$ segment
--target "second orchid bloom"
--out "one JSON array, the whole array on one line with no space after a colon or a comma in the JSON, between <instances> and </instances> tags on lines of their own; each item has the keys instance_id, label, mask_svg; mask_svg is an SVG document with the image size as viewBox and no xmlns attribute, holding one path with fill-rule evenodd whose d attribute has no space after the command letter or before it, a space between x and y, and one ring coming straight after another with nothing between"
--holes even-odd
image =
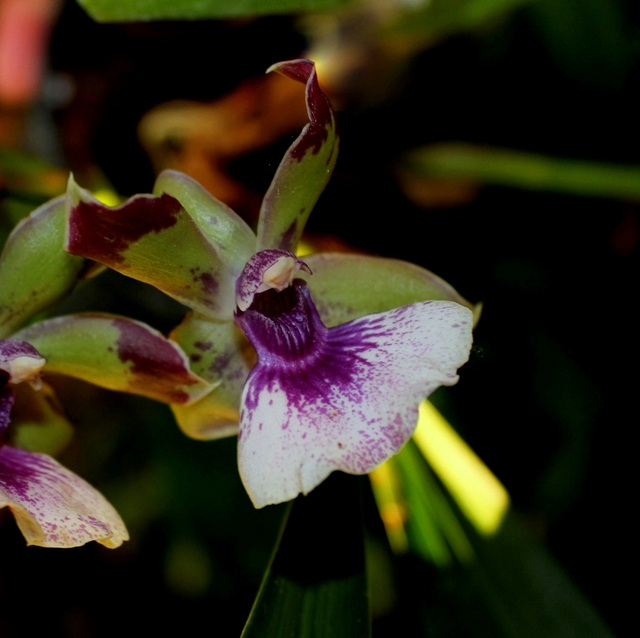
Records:
<instances>
[{"instance_id":1,"label":"second orchid bloom","mask_svg":"<svg viewBox=\"0 0 640 638\"><path fill-rule=\"evenodd\" d=\"M63 253L61 247L65 225L64 197L59 197L35 210L14 229L0 254L0 508L7 507L12 513L28 544L49 547L75 547L94 540L108 547L117 547L129 537L124 523L116 511L100 492L53 458L66 446L72 430L49 382L50 375L66 375L109 389L137 394L168 403L186 403L198 400L211 389L211 385L190 371L186 355L175 342L169 340L147 325L121 316L83 313L46 318L38 317L72 290L85 273L86 260Z\"/></svg>"}]
</instances>

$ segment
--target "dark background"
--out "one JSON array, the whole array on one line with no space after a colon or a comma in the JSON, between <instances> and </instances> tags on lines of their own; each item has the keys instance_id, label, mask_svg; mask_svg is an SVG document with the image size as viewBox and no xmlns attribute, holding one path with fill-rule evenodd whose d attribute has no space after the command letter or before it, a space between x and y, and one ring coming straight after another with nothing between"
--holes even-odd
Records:
<instances>
[{"instance_id":1,"label":"dark background","mask_svg":"<svg viewBox=\"0 0 640 638\"><path fill-rule=\"evenodd\" d=\"M308 222L309 233L334 236L357 249L416 262L444 277L468 300L485 304L471 359L448 398L458 431L507 487L517 510L619 636L629 635L629 584L635 577L636 536L633 524L637 374L636 294L640 223L638 202L485 185L421 205L407 195L398 176L400 160L406 151L438 141L464 141L609 163L638 163L638 10L633 3L609 2L621 15L620 33L605 39L596 16L552 22L549 12L528 7L471 33L452 34L412 55L392 89L375 100L353 94L338 107L342 146L335 174ZM187 440L173 424L168 408L148 401L60 383L59 390L79 433L63 461L106 492L128 522L133 540L114 552L95 545L66 552L26 547L9 514L0 513L3 558L0 573L0 637L45 633L66 638L101 636L124 630L149 635L169 626L183 634L204 629L211 635L239 636L279 527L280 508L254 512L238 481L233 439L204 444ZM74 83L74 96L62 104L38 104L48 118L57 163L84 176L97 165L118 194L150 191L155 173L135 134L139 119L153 106L175 98L215 101L278 61L303 56L310 43L294 16L231 21L99 25L72 2L66 3L52 36L48 74ZM91 302L170 329L183 309L110 273L94 284ZM250 192L264 191L291 136L286 136L225 167ZM112 416L96 425L95 414L127 414L126 422ZM202 566L202 581L196 569L181 575L181 564Z\"/></svg>"}]
</instances>

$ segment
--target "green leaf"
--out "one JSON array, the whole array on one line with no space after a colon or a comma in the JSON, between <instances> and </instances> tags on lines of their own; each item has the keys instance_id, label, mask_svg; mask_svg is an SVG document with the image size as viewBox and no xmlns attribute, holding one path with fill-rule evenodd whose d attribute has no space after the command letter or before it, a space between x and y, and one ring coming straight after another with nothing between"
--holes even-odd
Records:
<instances>
[{"instance_id":1,"label":"green leaf","mask_svg":"<svg viewBox=\"0 0 640 638\"><path fill-rule=\"evenodd\" d=\"M241 638L369 638L370 624L365 565L363 529L359 489L360 480L337 472L306 497L299 497L291 505L281 537Z\"/></svg>"},{"instance_id":2,"label":"green leaf","mask_svg":"<svg viewBox=\"0 0 640 638\"><path fill-rule=\"evenodd\" d=\"M341 253L320 253L312 255L306 255L302 257L312 271L312 275L300 274L305 278L312 293L314 301L323 320L330 327L369 314L385 311L405 305L427 300L451 300L475 310L473 306L460 295L446 282L428 270L404 261L357 254Z\"/></svg>"},{"instance_id":3,"label":"green leaf","mask_svg":"<svg viewBox=\"0 0 640 638\"><path fill-rule=\"evenodd\" d=\"M451 504L439 485L436 477L424 460L414 443L410 441L401 452L401 456L393 459L390 466L398 472L404 487L404 499L410 515L407 521L407 541L412 550L440 567L451 565L455 557L463 561L474 554L464 529Z\"/></svg>"},{"instance_id":4,"label":"green leaf","mask_svg":"<svg viewBox=\"0 0 640 638\"><path fill-rule=\"evenodd\" d=\"M597 613L539 540L530 533L505 499L497 480L451 429L442 429L439 424L426 429L427 423L422 421L418 428L424 428L398 455L387 462L393 489L381 491L379 483L387 477L374 474L373 485L383 520L387 526L393 520L395 527L389 537L392 545L398 552L421 558L425 562L416 564L413 574L416 579L413 596L422 600L420 613L430 636L464 636L468 638L565 638L569 635L584 638L613 638ZM405 542L398 543L398 516L393 514L400 511Z\"/></svg>"},{"instance_id":5,"label":"green leaf","mask_svg":"<svg viewBox=\"0 0 640 638\"><path fill-rule=\"evenodd\" d=\"M640 202L640 165L617 165L566 158L560 158L500 148L483 147L460 143L444 143L417 149L406 156L402 166L406 177L420 178L429 177L464 180L488 184L532 190L539 190L583 196L602 197Z\"/></svg>"},{"instance_id":6,"label":"green leaf","mask_svg":"<svg viewBox=\"0 0 640 638\"><path fill-rule=\"evenodd\" d=\"M9 335L24 324L36 314L46 309L64 297L73 287L82 273L86 261L80 257L69 255L63 251L65 227L65 199L61 196L44 204L19 223L8 238L0 258L0 338Z\"/></svg>"},{"instance_id":7,"label":"green leaf","mask_svg":"<svg viewBox=\"0 0 640 638\"><path fill-rule=\"evenodd\" d=\"M503 635L516 638L565 638L569 635L584 638L614 638L598 614L541 542L528 530L515 512L509 512L497 534L486 539L469 532L476 552L476 560L461 567L459 577L463 592L468 591L487 607Z\"/></svg>"},{"instance_id":8,"label":"green leaf","mask_svg":"<svg viewBox=\"0 0 640 638\"><path fill-rule=\"evenodd\" d=\"M178 345L143 323L115 315L85 313L59 317L35 323L15 335L16 339L24 340L33 345L46 360L43 371L61 374L81 379L105 388L137 394L168 403L187 403L198 399L211 390L211 385L190 371L187 358Z\"/></svg>"},{"instance_id":9,"label":"green leaf","mask_svg":"<svg viewBox=\"0 0 640 638\"><path fill-rule=\"evenodd\" d=\"M526 14L539 38L543 41L547 54L552 57L555 66L572 79L593 87L610 90L623 91L637 60L637 47L633 33L628 27L628 18L624 3L608 0L538 0L528 8Z\"/></svg>"},{"instance_id":10,"label":"green leaf","mask_svg":"<svg viewBox=\"0 0 640 638\"><path fill-rule=\"evenodd\" d=\"M330 178L336 163L339 145L334 114L328 99L320 89L314 64L311 60L300 59L276 64L269 69L306 85L306 100L309 122L285 154L263 200L257 231L257 250L276 248L295 252L308 217Z\"/></svg>"},{"instance_id":11,"label":"green leaf","mask_svg":"<svg viewBox=\"0 0 640 638\"><path fill-rule=\"evenodd\" d=\"M200 19L246 17L261 15L294 13L310 11L321 11L335 9L346 5L351 0L182 0L137 0L133 2L129 0L78 0L79 4L86 10L93 19L102 22L159 20L166 19Z\"/></svg>"},{"instance_id":12,"label":"green leaf","mask_svg":"<svg viewBox=\"0 0 640 638\"><path fill-rule=\"evenodd\" d=\"M428 2L416 3L400 13L398 18L390 25L389 32L397 37L401 37L407 42L411 37L426 41L438 39L457 33L480 28L502 18L520 7L538 0L432 0Z\"/></svg>"}]
</instances>

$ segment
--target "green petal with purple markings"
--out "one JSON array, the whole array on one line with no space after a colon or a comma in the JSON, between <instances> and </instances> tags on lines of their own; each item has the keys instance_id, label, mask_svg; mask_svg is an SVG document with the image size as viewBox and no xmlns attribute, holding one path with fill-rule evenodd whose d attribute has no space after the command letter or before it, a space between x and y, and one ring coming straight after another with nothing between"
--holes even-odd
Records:
<instances>
[{"instance_id":1,"label":"green petal with purple markings","mask_svg":"<svg viewBox=\"0 0 640 638\"><path fill-rule=\"evenodd\" d=\"M99 492L83 480L47 455L34 453L5 445L0 448L0 508L7 507L11 510L21 531L29 545L64 548L81 546L90 541L95 541L111 548L117 547L129 538L126 528L117 512Z\"/></svg>"},{"instance_id":2,"label":"green petal with purple markings","mask_svg":"<svg viewBox=\"0 0 640 638\"><path fill-rule=\"evenodd\" d=\"M179 201L171 195L136 195L114 209L106 206L70 179L67 196L68 222L65 249L72 254L89 258L137 280L150 284L186 305L212 317L231 317L235 305L235 265L227 262L219 247L211 243Z\"/></svg>"},{"instance_id":3,"label":"green petal with purple markings","mask_svg":"<svg viewBox=\"0 0 640 638\"><path fill-rule=\"evenodd\" d=\"M23 325L32 317L61 299L69 292L83 272L84 258L70 255L62 250L66 226L64 197L59 197L44 204L19 223L8 238L0 258L0 338L7 336Z\"/></svg>"},{"instance_id":4,"label":"green petal with purple markings","mask_svg":"<svg viewBox=\"0 0 640 638\"><path fill-rule=\"evenodd\" d=\"M168 403L187 403L198 400L211 390L211 385L190 371L187 357L178 345L145 324L115 315L85 313L60 317L38 322L16 334L14 338L29 341L47 361L42 372L57 373L81 379L105 388L137 394Z\"/></svg>"},{"instance_id":5,"label":"green petal with purple markings","mask_svg":"<svg viewBox=\"0 0 640 638\"><path fill-rule=\"evenodd\" d=\"M454 301L471 309L477 315L479 309L468 302L450 285L432 272L408 262L392 259L344 253L320 253L313 255L305 255L304 260L314 274L306 275L302 270L299 275L306 280L315 304L324 323L330 327L366 315L389 310L408 304L429 300L445 300Z\"/></svg>"},{"instance_id":6,"label":"green petal with purple markings","mask_svg":"<svg viewBox=\"0 0 640 638\"><path fill-rule=\"evenodd\" d=\"M306 85L306 101L309 121L285 155L264 198L259 218L257 250L268 248L280 248L294 253L310 213L329 180L336 162L339 145L334 114L328 99L319 86L314 63L306 58L276 64L269 69Z\"/></svg>"},{"instance_id":7,"label":"green petal with purple markings","mask_svg":"<svg viewBox=\"0 0 640 638\"><path fill-rule=\"evenodd\" d=\"M240 397L244 383L251 368L255 362L255 352L240 329L231 321L225 322L213 321L193 312L188 314L180 325L170 335L181 347L189 358L191 370L214 386L213 390L203 398L188 405L172 405L172 409L179 425L185 434L195 439L208 440L237 434L238 429Z\"/></svg>"}]
</instances>

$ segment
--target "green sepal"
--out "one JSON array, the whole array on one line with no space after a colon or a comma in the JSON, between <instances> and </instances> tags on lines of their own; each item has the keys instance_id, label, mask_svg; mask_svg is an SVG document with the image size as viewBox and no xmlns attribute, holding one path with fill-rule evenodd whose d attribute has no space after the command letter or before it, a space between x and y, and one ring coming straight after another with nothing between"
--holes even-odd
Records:
<instances>
[{"instance_id":1,"label":"green sepal","mask_svg":"<svg viewBox=\"0 0 640 638\"><path fill-rule=\"evenodd\" d=\"M244 335L232 321L214 321L193 312L188 314L178 327L171 333L171 337L180 345L189 358L192 371L213 385L215 389L200 400L189 405L175 405L171 408L182 431L191 438L209 440L237 434L238 430L240 400L245 380L255 361L255 352Z\"/></svg>"},{"instance_id":2,"label":"green sepal","mask_svg":"<svg viewBox=\"0 0 640 638\"><path fill-rule=\"evenodd\" d=\"M299 273L307 282L317 308L326 325L333 326L366 315L385 311L405 305L428 300L451 300L466 306L473 310L477 322L479 310L462 297L453 287L432 272L408 262L392 259L345 253L320 253L303 257L313 274Z\"/></svg>"},{"instance_id":3,"label":"green sepal","mask_svg":"<svg viewBox=\"0 0 640 638\"><path fill-rule=\"evenodd\" d=\"M157 331L143 323L115 315L85 313L54 318L36 323L16 334L14 338L29 341L46 360L43 373L56 373L80 379L108 389L137 394L168 403L188 403L199 399L211 390L211 385L190 371L186 356L176 343L164 337Z\"/></svg>"},{"instance_id":4,"label":"green sepal","mask_svg":"<svg viewBox=\"0 0 640 638\"><path fill-rule=\"evenodd\" d=\"M276 71L289 78L306 84L306 100L309 122L287 151L279 166L263 201L260 213L257 234L258 239L257 250L276 248L295 252L310 213L331 177L337 159L339 143L334 114L328 99L319 86L314 63L309 60L301 59L274 64L268 71Z\"/></svg>"},{"instance_id":5,"label":"green sepal","mask_svg":"<svg viewBox=\"0 0 640 638\"><path fill-rule=\"evenodd\" d=\"M70 291L83 273L84 259L64 252L63 245L65 230L65 198L61 196L43 204L17 225L8 238L0 258L0 338L8 336L23 325L32 317L61 299Z\"/></svg>"},{"instance_id":6,"label":"green sepal","mask_svg":"<svg viewBox=\"0 0 640 638\"><path fill-rule=\"evenodd\" d=\"M235 285L236 265L225 260L227 253L209 241L206 235L179 200L167 193L160 195L135 195L119 206L112 208L103 204L70 179L67 196L68 220L65 249L71 253L94 260L127 276L152 285L180 302L209 316L227 318L231 316L235 307Z\"/></svg>"},{"instance_id":7,"label":"green sepal","mask_svg":"<svg viewBox=\"0 0 640 638\"><path fill-rule=\"evenodd\" d=\"M168 169L158 174L153 191L156 196L166 193L176 198L211 244L216 247L220 260L226 264L235 277L240 274L245 264L255 251L256 237L254 233L244 220L229 207L217 199L195 180L187 175L178 171Z\"/></svg>"}]
</instances>

